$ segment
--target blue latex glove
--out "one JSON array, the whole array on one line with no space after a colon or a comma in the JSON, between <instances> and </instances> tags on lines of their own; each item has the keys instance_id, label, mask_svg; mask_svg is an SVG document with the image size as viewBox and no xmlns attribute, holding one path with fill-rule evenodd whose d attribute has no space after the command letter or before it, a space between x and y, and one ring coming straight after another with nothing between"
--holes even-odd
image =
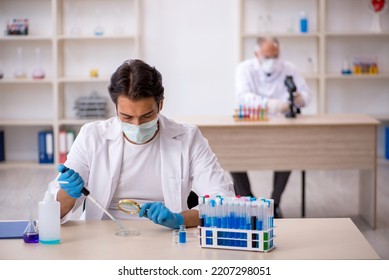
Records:
<instances>
[{"instance_id":1,"label":"blue latex glove","mask_svg":"<svg viewBox=\"0 0 389 280\"><path fill-rule=\"evenodd\" d=\"M60 187L70 196L74 198L79 198L81 195L81 190L82 190L84 186L84 182L81 176L76 172L72 169L70 169L65 166L61 164L59 165L58 166L58 170L61 174L62 173L58 179L58 181L65 181L69 183L65 184L60 184Z\"/></svg>"},{"instance_id":2,"label":"blue latex glove","mask_svg":"<svg viewBox=\"0 0 389 280\"><path fill-rule=\"evenodd\" d=\"M155 223L174 229L178 229L182 225L184 224L184 219L182 215L178 213L174 213L172 212L160 202L154 202L152 203L146 203L142 206L140 210L139 215L141 217L145 216L151 220Z\"/></svg>"}]
</instances>

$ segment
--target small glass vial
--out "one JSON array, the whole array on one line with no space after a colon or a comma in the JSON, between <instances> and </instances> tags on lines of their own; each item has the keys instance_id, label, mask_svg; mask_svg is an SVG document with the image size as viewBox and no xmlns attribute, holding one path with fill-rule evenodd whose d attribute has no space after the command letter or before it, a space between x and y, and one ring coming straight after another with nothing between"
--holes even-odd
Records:
<instances>
[{"instance_id":1,"label":"small glass vial","mask_svg":"<svg viewBox=\"0 0 389 280\"><path fill-rule=\"evenodd\" d=\"M186 229L185 225L180 225L180 228L178 232L178 237L179 243L186 243Z\"/></svg>"},{"instance_id":2,"label":"small glass vial","mask_svg":"<svg viewBox=\"0 0 389 280\"><path fill-rule=\"evenodd\" d=\"M174 229L172 235L173 233L172 238L172 242L173 244L177 244L179 241L179 233L178 229Z\"/></svg>"}]
</instances>

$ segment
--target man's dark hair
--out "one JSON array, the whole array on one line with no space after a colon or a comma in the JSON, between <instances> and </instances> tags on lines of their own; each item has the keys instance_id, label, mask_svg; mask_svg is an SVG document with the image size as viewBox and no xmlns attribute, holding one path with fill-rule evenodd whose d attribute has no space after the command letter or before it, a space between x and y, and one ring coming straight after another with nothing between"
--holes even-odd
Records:
<instances>
[{"instance_id":1,"label":"man's dark hair","mask_svg":"<svg viewBox=\"0 0 389 280\"><path fill-rule=\"evenodd\" d=\"M125 61L122 65L118 67L116 71L112 74L108 88L111 100L117 105L118 97L123 96L136 101L145 98L153 97L158 105L164 96L164 88L162 85L162 77L159 71L139 59Z\"/></svg>"}]
</instances>

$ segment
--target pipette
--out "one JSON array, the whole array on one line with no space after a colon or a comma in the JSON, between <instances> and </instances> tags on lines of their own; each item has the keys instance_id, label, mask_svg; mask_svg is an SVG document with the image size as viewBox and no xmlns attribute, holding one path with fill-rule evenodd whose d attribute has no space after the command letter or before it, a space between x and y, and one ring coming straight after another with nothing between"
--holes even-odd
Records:
<instances>
[{"instance_id":1,"label":"pipette","mask_svg":"<svg viewBox=\"0 0 389 280\"><path fill-rule=\"evenodd\" d=\"M118 228L117 229L115 233L117 236L121 236L138 235L139 233L137 232L129 231L115 218L104 208L101 205L94 197L90 195L90 191L84 187L83 187L81 191L82 194L86 197L93 203L101 210L112 220L113 220ZM70 182L64 181L57 181L62 173L59 173L57 177L53 180L57 182L58 183L63 184L67 184ZM67 168L62 172L65 172L69 169Z\"/></svg>"},{"instance_id":2,"label":"pipette","mask_svg":"<svg viewBox=\"0 0 389 280\"><path fill-rule=\"evenodd\" d=\"M130 231L128 230L115 218L104 208L101 205L94 197L90 195L90 191L84 187L83 188L81 191L82 194L86 197L100 209L110 218L115 222L117 227L118 227L115 233L115 235L120 236L139 235L139 232L132 230Z\"/></svg>"}]
</instances>

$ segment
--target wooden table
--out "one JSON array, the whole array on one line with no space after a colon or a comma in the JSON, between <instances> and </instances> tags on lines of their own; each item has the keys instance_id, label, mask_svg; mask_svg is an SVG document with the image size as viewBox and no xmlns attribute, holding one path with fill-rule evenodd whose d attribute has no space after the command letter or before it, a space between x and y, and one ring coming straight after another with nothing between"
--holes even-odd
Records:
<instances>
[{"instance_id":1,"label":"wooden table","mask_svg":"<svg viewBox=\"0 0 389 280\"><path fill-rule=\"evenodd\" d=\"M197 125L208 140L213 151L217 156L223 168L230 171L267 170L320 170L355 169L359 170L359 212L362 217L372 228L376 228L376 207L377 185L376 179L377 161L377 129L379 121L366 115L360 114L329 114L327 115L300 115L294 119L288 119L284 117L278 117L272 118L268 121L234 121L232 117L225 116L179 117L174 119L179 122L185 122Z\"/></svg>"},{"instance_id":2,"label":"wooden table","mask_svg":"<svg viewBox=\"0 0 389 280\"><path fill-rule=\"evenodd\" d=\"M237 259L241 260L262 259L379 259L379 257L366 240L358 229L349 218L323 219L305 219L285 219L275 220L276 248L266 253L261 252L241 251L220 249L200 248L198 234L198 228L187 229L187 244L172 243L172 230L155 224L148 220L127 220L122 222L126 228L135 227L140 231L140 236L122 237L114 236L115 225L111 220L99 221L70 221L61 227L61 244L57 245L27 244L20 239L0 240L0 259L4 260L33 259L43 260L52 259L86 259L90 260L107 259L117 260L122 259L153 260L174 259L180 260Z\"/></svg>"}]
</instances>

